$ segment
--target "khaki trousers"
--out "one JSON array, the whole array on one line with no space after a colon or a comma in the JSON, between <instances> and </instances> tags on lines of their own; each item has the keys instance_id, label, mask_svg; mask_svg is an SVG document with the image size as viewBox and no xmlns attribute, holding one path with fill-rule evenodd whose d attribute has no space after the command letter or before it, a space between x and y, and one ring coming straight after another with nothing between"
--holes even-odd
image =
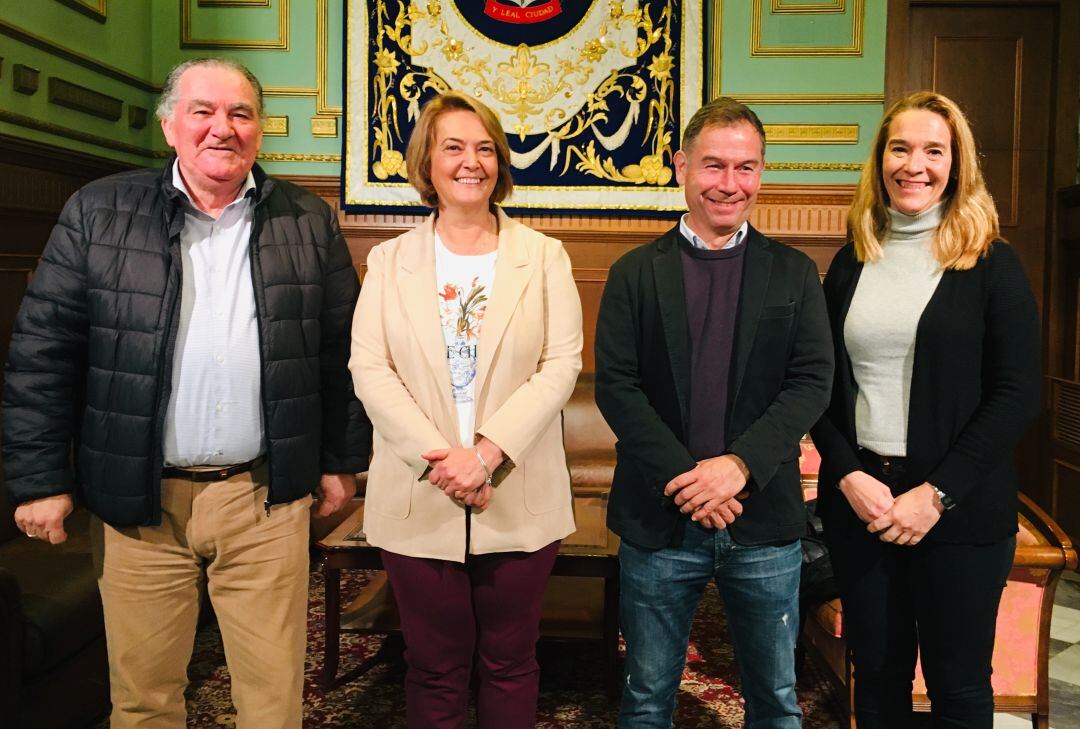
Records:
<instances>
[{"instance_id":1,"label":"khaki trousers","mask_svg":"<svg viewBox=\"0 0 1080 729\"><path fill-rule=\"evenodd\" d=\"M220 482L200 483L178 479L162 480L162 525L115 529L96 520L92 529L94 554L104 609L112 698L111 729L183 729L186 725L185 689L198 616L200 588L205 583L219 623L231 680L238 729L297 729L301 726L308 587L309 497L273 507L268 517L265 508L267 471L265 466Z\"/></svg>"}]
</instances>

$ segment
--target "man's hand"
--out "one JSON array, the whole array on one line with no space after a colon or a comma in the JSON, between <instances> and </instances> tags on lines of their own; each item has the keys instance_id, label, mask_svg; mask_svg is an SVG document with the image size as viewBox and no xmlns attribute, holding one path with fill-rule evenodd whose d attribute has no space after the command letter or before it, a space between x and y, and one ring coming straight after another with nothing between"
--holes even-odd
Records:
<instances>
[{"instance_id":1,"label":"man's hand","mask_svg":"<svg viewBox=\"0 0 1080 729\"><path fill-rule=\"evenodd\" d=\"M925 535L939 520L944 508L937 498L933 487L928 482L923 484L895 498L891 509L868 525L868 531L879 534L879 538L883 541L903 545L913 546L919 543Z\"/></svg>"},{"instance_id":2,"label":"man's hand","mask_svg":"<svg viewBox=\"0 0 1080 729\"><path fill-rule=\"evenodd\" d=\"M60 494L23 503L16 508L14 517L18 528L33 538L41 538L52 544L58 544L66 541L67 535L63 525L64 520L73 511L73 500L70 494Z\"/></svg>"},{"instance_id":3,"label":"man's hand","mask_svg":"<svg viewBox=\"0 0 1080 729\"><path fill-rule=\"evenodd\" d=\"M668 496L673 496L675 504L680 507L681 513L691 514L700 510L705 514L712 513L722 504L730 501L746 486L749 476L749 471L744 462L735 454L727 454L701 461L694 469L679 475L666 485L664 493Z\"/></svg>"},{"instance_id":4,"label":"man's hand","mask_svg":"<svg viewBox=\"0 0 1080 729\"><path fill-rule=\"evenodd\" d=\"M707 513L704 508L695 511L691 518L707 528L722 529L734 522L737 517L742 514L743 510L740 498L737 497L721 504L715 509Z\"/></svg>"},{"instance_id":5,"label":"man's hand","mask_svg":"<svg viewBox=\"0 0 1080 729\"><path fill-rule=\"evenodd\" d=\"M839 487L860 520L867 524L882 516L893 507L894 499L888 486L863 471L854 471L843 477L839 483Z\"/></svg>"},{"instance_id":6,"label":"man's hand","mask_svg":"<svg viewBox=\"0 0 1080 729\"><path fill-rule=\"evenodd\" d=\"M316 492L320 502L317 514L322 517L326 517L338 511L350 501L356 495L356 480L354 474L323 474Z\"/></svg>"}]
</instances>

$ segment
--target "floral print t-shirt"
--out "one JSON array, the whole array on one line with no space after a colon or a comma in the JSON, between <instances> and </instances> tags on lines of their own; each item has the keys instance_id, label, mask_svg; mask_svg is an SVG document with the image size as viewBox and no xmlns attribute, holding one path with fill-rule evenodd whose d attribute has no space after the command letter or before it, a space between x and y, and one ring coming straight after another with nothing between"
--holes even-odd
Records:
<instances>
[{"instance_id":1,"label":"floral print t-shirt","mask_svg":"<svg viewBox=\"0 0 1080 729\"><path fill-rule=\"evenodd\" d=\"M481 325L485 315L494 279L497 251L481 255L458 255L448 250L436 232L435 240L439 314L443 331L453 399L457 409L461 446L468 447L473 446L475 429L475 386L478 347Z\"/></svg>"}]
</instances>

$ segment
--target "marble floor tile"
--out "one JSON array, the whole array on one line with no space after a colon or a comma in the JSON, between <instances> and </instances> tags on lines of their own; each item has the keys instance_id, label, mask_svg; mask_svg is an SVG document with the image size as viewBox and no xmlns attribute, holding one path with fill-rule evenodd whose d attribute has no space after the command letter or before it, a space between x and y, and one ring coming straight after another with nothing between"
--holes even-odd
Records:
<instances>
[{"instance_id":1,"label":"marble floor tile","mask_svg":"<svg viewBox=\"0 0 1080 729\"><path fill-rule=\"evenodd\" d=\"M1080 610L1080 582L1069 579L1060 579L1055 594L1055 606L1063 606L1075 609Z\"/></svg>"},{"instance_id":2,"label":"marble floor tile","mask_svg":"<svg viewBox=\"0 0 1080 729\"><path fill-rule=\"evenodd\" d=\"M1049 675L1051 679L1075 685L1080 684L1080 644L1073 645L1054 656L1049 662Z\"/></svg>"},{"instance_id":3,"label":"marble floor tile","mask_svg":"<svg viewBox=\"0 0 1080 729\"><path fill-rule=\"evenodd\" d=\"M1053 638L1049 639L1048 651L1049 659L1054 657L1074 644L1066 641L1057 640Z\"/></svg>"},{"instance_id":4,"label":"marble floor tile","mask_svg":"<svg viewBox=\"0 0 1080 729\"><path fill-rule=\"evenodd\" d=\"M1032 723L1029 715L995 713L994 719L993 729L1032 729ZM1050 729L1058 729L1057 725L1053 724Z\"/></svg>"},{"instance_id":5,"label":"marble floor tile","mask_svg":"<svg viewBox=\"0 0 1080 729\"><path fill-rule=\"evenodd\" d=\"M1080 610L1055 603L1052 615L1050 635L1052 639L1073 643L1080 643Z\"/></svg>"},{"instance_id":6,"label":"marble floor tile","mask_svg":"<svg viewBox=\"0 0 1080 729\"><path fill-rule=\"evenodd\" d=\"M1051 699L1051 723L1054 729L1080 729L1080 686L1075 683L1065 682L1051 677L1049 681L1049 687Z\"/></svg>"}]
</instances>

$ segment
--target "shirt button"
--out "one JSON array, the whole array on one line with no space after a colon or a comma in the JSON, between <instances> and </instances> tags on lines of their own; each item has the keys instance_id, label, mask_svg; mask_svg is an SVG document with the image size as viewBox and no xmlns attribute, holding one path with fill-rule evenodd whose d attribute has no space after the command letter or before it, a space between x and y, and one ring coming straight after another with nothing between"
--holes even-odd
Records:
<instances>
[{"instance_id":1,"label":"shirt button","mask_svg":"<svg viewBox=\"0 0 1080 729\"><path fill-rule=\"evenodd\" d=\"M219 403L216 406L216 410L217 412L221 412L225 409L224 408L223 404Z\"/></svg>"},{"instance_id":2,"label":"shirt button","mask_svg":"<svg viewBox=\"0 0 1080 729\"><path fill-rule=\"evenodd\" d=\"M223 364L225 360L224 356L218 355L216 358L216 362L219 364Z\"/></svg>"}]
</instances>

